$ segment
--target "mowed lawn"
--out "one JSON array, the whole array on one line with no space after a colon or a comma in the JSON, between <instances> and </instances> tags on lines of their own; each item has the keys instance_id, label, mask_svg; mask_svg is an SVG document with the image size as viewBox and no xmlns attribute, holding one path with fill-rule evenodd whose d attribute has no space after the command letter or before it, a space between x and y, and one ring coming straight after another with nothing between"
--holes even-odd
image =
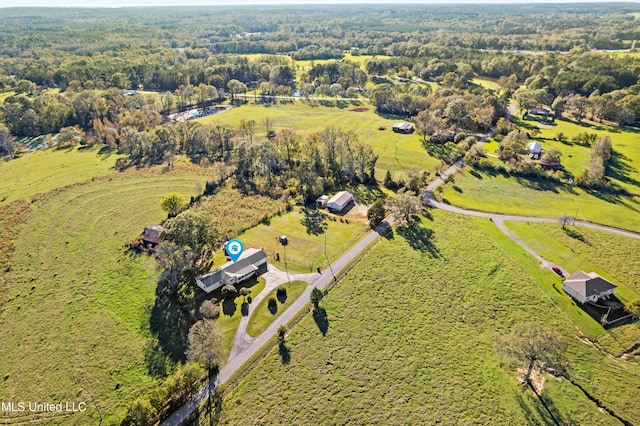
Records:
<instances>
[{"instance_id":1,"label":"mowed lawn","mask_svg":"<svg viewBox=\"0 0 640 426\"><path fill-rule=\"evenodd\" d=\"M328 127L333 126L355 132L360 140L371 145L375 152L379 156L376 167L376 176L380 181L384 178L386 171L390 171L395 179L403 178L411 167L416 167L421 170L434 170L440 161L430 156L426 151L418 134L407 135L394 133L392 129L393 124L401 120L381 117L375 113L375 106L361 101L358 105L346 104L344 108L320 106L319 102L293 101L291 103L267 106L250 103L230 110L226 112L197 119L200 123L222 123L239 129L241 120L255 120L257 132L253 140L261 140L265 135L262 124L265 117L273 120L275 130L288 129L295 129L302 135L319 132ZM358 112L359 107L367 110ZM382 126L386 130L379 130Z\"/></svg>"},{"instance_id":2,"label":"mowed lawn","mask_svg":"<svg viewBox=\"0 0 640 426\"><path fill-rule=\"evenodd\" d=\"M147 375L143 345L152 338L149 331L149 317L155 299L158 271L153 256L130 253L124 246L138 236L145 226L156 224L167 216L159 207L163 196L172 191L195 196L197 186L203 187L209 173L204 169L175 170L169 173L146 169L107 176L43 196L31 204L32 209L17 238L13 260L14 266L9 275L0 316L2 331L0 338L0 395L3 401L84 401L88 404L86 413L66 414L19 414L27 421L46 418L45 423L59 423L79 425L98 424L101 416L104 424L115 424L121 420L129 403L144 393L158 380Z\"/></svg>"},{"instance_id":3,"label":"mowed lawn","mask_svg":"<svg viewBox=\"0 0 640 426\"><path fill-rule=\"evenodd\" d=\"M369 228L365 223L349 220L349 224L345 220L341 221L336 215L330 215L332 221L327 217L323 219L320 215L325 214L325 210L307 210L306 215L303 209L296 207L292 212L271 218L269 225L261 224L241 234L237 238L243 242L245 249L250 247L263 248L268 256L268 261L281 270L285 270L285 248L276 239L283 234L288 237L288 244L286 248L286 255L287 265L290 272L306 273L315 272L319 265L323 270L329 266L325 254L325 235L327 256L332 261L341 255L360 239ZM216 255L214 264L218 266L226 261L221 249ZM280 261L275 260L275 253L279 253Z\"/></svg>"},{"instance_id":4,"label":"mowed lawn","mask_svg":"<svg viewBox=\"0 0 640 426\"><path fill-rule=\"evenodd\" d=\"M582 342L574 325L548 298L537 282L519 263L520 252L506 249L472 219L434 211L434 223L423 219L422 227L404 236L396 232L392 239L380 241L324 299L321 305L327 312L328 330L324 337L310 313L291 331L285 340L291 359L284 365L277 347L234 388L224 396L221 424L255 424L550 424L552 420L531 392L518 383L514 369L500 360L495 351L497 337L508 332L514 324L529 321L538 322L561 333L569 344L568 355L574 366L570 371L571 377L618 414L630 420L640 418L640 407L636 404L639 368L637 364L608 358L592 346ZM561 423L612 425L620 422L600 410L569 382L546 377L544 396Z\"/></svg>"},{"instance_id":5,"label":"mowed lawn","mask_svg":"<svg viewBox=\"0 0 640 426\"><path fill-rule=\"evenodd\" d=\"M590 193L578 187L566 185L558 185L546 180L538 181L527 178L512 177L467 169L454 177L455 183L445 190L444 197L449 203L466 208L526 216L559 217L563 214L576 215L580 219L636 231L640 231L640 197Z\"/></svg>"},{"instance_id":6,"label":"mowed lawn","mask_svg":"<svg viewBox=\"0 0 640 426\"><path fill-rule=\"evenodd\" d=\"M118 155L102 155L98 153L98 148L81 150L73 149L49 149L32 153L28 153L19 158L8 161L0 161L0 202L9 201L21 198L28 198L36 194L44 193L63 186L85 181L90 178L116 172L113 168Z\"/></svg>"}]
</instances>

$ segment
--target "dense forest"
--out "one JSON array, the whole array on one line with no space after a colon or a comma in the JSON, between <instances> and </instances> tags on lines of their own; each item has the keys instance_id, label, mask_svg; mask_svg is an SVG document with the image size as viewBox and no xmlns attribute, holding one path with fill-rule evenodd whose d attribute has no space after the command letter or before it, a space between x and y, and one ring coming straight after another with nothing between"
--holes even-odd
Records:
<instances>
[{"instance_id":1,"label":"dense forest","mask_svg":"<svg viewBox=\"0 0 640 426\"><path fill-rule=\"evenodd\" d=\"M167 122L169 113L236 99L236 95L252 90L261 95L321 95L369 98L379 112L415 120L418 128L434 136L461 130L472 132L486 130L506 114L506 100L513 97L523 109L546 105L558 112L628 125L640 125L640 62L637 56L611 53L605 49L634 50L640 34L640 6L634 4L536 5L394 6L341 6L328 9L317 6L115 9L3 9L0 18L0 92L5 92L0 109L0 156L10 156L18 149L15 138L55 134L57 144L102 144L128 154L132 163L158 163L179 152L196 159L229 159L231 149L247 136L246 129L201 129L196 125L175 125ZM469 83L476 76L491 78L501 85L501 92L492 92ZM363 65L343 59L348 52L351 58L368 55ZM209 136L210 132L227 135L224 144ZM311 61L311 66L303 69L297 61ZM282 139L273 134L270 143Z\"/></svg>"}]
</instances>

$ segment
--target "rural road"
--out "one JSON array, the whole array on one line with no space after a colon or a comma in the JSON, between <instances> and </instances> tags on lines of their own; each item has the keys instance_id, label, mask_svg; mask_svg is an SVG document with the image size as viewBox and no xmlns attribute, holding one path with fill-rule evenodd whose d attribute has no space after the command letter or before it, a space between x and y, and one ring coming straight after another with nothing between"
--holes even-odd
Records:
<instances>
[{"instance_id":1,"label":"rural road","mask_svg":"<svg viewBox=\"0 0 640 426\"><path fill-rule=\"evenodd\" d=\"M319 274L314 285L310 285L283 314L279 317L260 335L248 341L246 347L240 352L229 358L227 363L213 379L193 396L191 400L186 403L160 424L164 426L180 426L193 411L208 398L209 392L222 384L227 380L266 343L276 334L279 327L284 325L288 322L309 303L311 291L315 287L323 289L334 279L334 275L341 271L379 237L379 232L383 233L391 223L386 221L374 231L371 231L342 256L333 262L328 269Z\"/></svg>"}]
</instances>

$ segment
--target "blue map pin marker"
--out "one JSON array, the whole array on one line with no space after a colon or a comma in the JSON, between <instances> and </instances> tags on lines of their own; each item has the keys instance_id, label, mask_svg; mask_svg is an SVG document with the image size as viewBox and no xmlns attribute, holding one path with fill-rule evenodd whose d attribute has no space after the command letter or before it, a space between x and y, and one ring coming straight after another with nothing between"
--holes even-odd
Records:
<instances>
[{"instance_id":1,"label":"blue map pin marker","mask_svg":"<svg viewBox=\"0 0 640 426\"><path fill-rule=\"evenodd\" d=\"M236 239L234 239L227 242L225 246L226 251L230 258L235 262L239 259L244 250L244 247L242 242Z\"/></svg>"}]
</instances>

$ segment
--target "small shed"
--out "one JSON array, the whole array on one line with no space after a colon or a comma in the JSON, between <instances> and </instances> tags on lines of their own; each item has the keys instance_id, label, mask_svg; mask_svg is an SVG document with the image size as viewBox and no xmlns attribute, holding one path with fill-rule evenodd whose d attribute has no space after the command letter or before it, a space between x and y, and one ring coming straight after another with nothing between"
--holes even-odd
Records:
<instances>
[{"instance_id":1,"label":"small shed","mask_svg":"<svg viewBox=\"0 0 640 426\"><path fill-rule=\"evenodd\" d=\"M327 207L327 203L329 199L329 196L327 195L323 195L317 199L316 200L316 207L319 208L325 208Z\"/></svg>"},{"instance_id":2,"label":"small shed","mask_svg":"<svg viewBox=\"0 0 640 426\"><path fill-rule=\"evenodd\" d=\"M336 212L342 212L349 205L354 201L354 195L346 191L339 192L329 200L326 205L329 210Z\"/></svg>"},{"instance_id":3,"label":"small shed","mask_svg":"<svg viewBox=\"0 0 640 426\"><path fill-rule=\"evenodd\" d=\"M542 146L540 143L533 141L535 142L530 142L527 144L527 148L530 154L535 154L539 155L542 151Z\"/></svg>"},{"instance_id":4,"label":"small shed","mask_svg":"<svg viewBox=\"0 0 640 426\"><path fill-rule=\"evenodd\" d=\"M154 225L145 228L141 234L141 238L144 243L153 246L157 245L162 241L160 237L163 230L162 226L158 225Z\"/></svg>"},{"instance_id":5,"label":"small shed","mask_svg":"<svg viewBox=\"0 0 640 426\"><path fill-rule=\"evenodd\" d=\"M601 299L606 299L613 294L617 286L600 276L594 272L588 273L578 270L565 279L562 285L563 290L579 303L583 304L587 302L595 302Z\"/></svg>"},{"instance_id":6,"label":"small shed","mask_svg":"<svg viewBox=\"0 0 640 426\"><path fill-rule=\"evenodd\" d=\"M406 122L398 122L400 123L395 123L393 126L393 131L397 133L410 134L414 132L414 128L413 124Z\"/></svg>"}]
</instances>

